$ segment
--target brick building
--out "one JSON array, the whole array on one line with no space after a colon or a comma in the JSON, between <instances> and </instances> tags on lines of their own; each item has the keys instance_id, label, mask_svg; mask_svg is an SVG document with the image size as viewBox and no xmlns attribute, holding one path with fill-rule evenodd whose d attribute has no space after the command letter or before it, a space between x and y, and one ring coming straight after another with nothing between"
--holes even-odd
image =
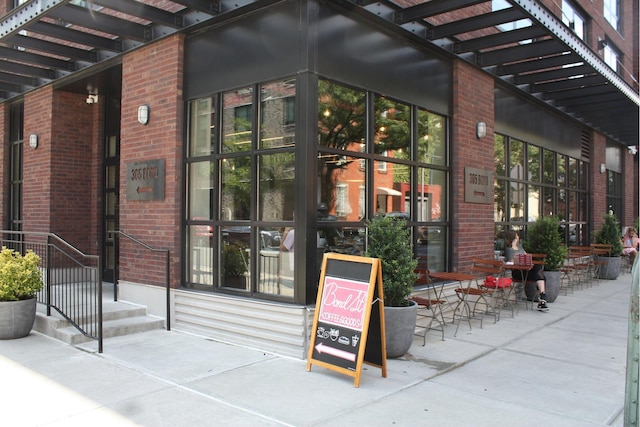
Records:
<instances>
[{"instance_id":1,"label":"brick building","mask_svg":"<svg viewBox=\"0 0 640 427\"><path fill-rule=\"evenodd\" d=\"M467 270L473 256L492 256L507 228L523 230L540 215L557 215L563 224L566 244L589 243L605 212L613 212L624 226L638 218L638 3L618 0L535 1L527 0L461 1L248 0L235 2L190 0L102 1L5 1L0 66L0 220L2 229L56 233L80 250L101 256L105 281L117 282L121 298L148 306L150 312L164 316L164 261L112 233L122 231L152 247L170 250L170 309L177 328L304 358L312 307L315 302L320 255L326 251L359 254L366 248L366 220L377 214L405 216L413 231L416 255L431 270ZM282 231L295 228L294 259L280 250Z\"/></svg>"}]
</instances>

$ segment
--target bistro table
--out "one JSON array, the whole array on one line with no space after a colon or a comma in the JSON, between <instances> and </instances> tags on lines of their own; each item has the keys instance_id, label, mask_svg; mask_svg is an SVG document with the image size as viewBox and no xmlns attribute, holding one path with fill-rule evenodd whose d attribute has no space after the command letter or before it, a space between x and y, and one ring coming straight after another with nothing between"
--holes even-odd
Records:
<instances>
[{"instance_id":1,"label":"bistro table","mask_svg":"<svg viewBox=\"0 0 640 427\"><path fill-rule=\"evenodd\" d=\"M530 272L533 267L533 263L531 264L515 264L512 262L505 262L503 267L507 270L515 271L519 271L522 273L522 277L521 282L512 279L513 287L516 291L515 299L516 303L516 315L519 311L520 295L524 295L523 300L525 303L525 307L529 307L528 303L529 303L525 290L526 285L529 272ZM533 300L530 302L531 310L533 310ZM521 283L521 287L516 287L515 283Z\"/></svg>"},{"instance_id":2,"label":"bistro table","mask_svg":"<svg viewBox=\"0 0 640 427\"><path fill-rule=\"evenodd\" d=\"M430 272L429 275L432 279L442 280L444 282L458 282L459 286L456 290L456 294L458 297L458 302L453 311L453 316L452 323L455 323L456 313L462 304L462 310L467 309L467 320L471 330L471 320L472 314L467 297L470 293L472 282L476 277L475 275L466 273L452 272ZM460 321L459 319L454 336L456 336ZM462 285L467 281L467 286ZM462 317L462 313L461 315L458 317Z\"/></svg>"}]
</instances>

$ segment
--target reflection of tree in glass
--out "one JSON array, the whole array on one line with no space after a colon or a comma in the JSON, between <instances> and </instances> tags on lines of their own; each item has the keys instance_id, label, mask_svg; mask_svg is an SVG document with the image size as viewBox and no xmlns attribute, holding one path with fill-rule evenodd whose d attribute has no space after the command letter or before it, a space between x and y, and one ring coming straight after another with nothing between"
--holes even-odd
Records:
<instances>
[{"instance_id":1,"label":"reflection of tree in glass","mask_svg":"<svg viewBox=\"0 0 640 427\"><path fill-rule=\"evenodd\" d=\"M250 185L251 157L239 157L237 158L223 160L223 168L222 172L223 176L223 191L225 195L230 195L233 202L233 219L250 219Z\"/></svg>"}]
</instances>

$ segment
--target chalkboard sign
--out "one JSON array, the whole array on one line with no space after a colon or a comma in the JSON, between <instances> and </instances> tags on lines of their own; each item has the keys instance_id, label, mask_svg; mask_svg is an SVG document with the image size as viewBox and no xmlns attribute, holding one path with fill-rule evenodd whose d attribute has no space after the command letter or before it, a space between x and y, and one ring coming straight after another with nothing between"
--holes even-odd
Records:
<instances>
[{"instance_id":1,"label":"chalkboard sign","mask_svg":"<svg viewBox=\"0 0 640 427\"><path fill-rule=\"evenodd\" d=\"M386 378L386 355L381 265L380 259L328 253L324 255L319 288L307 362L307 370L309 372L313 363L354 377L354 386L358 388L363 362L382 368L382 376Z\"/></svg>"}]
</instances>

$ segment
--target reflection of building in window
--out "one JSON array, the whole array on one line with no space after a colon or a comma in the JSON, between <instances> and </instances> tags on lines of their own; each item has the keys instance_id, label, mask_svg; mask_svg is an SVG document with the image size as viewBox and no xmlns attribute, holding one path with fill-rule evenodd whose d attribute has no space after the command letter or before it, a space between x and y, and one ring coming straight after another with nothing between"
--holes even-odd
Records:
<instances>
[{"instance_id":1,"label":"reflection of building in window","mask_svg":"<svg viewBox=\"0 0 640 427\"><path fill-rule=\"evenodd\" d=\"M575 33L579 38L584 40L585 28L585 21L582 17L576 10L573 4L566 0L562 0L562 20L565 25L575 32Z\"/></svg>"},{"instance_id":2,"label":"reflection of building in window","mask_svg":"<svg viewBox=\"0 0 640 427\"><path fill-rule=\"evenodd\" d=\"M363 218L365 215L365 207L366 195L365 186L360 184L359 189L358 211L358 214L359 218Z\"/></svg>"},{"instance_id":3,"label":"reflection of building in window","mask_svg":"<svg viewBox=\"0 0 640 427\"><path fill-rule=\"evenodd\" d=\"M380 161L382 162L378 162L378 171L383 172L387 172L387 162ZM381 154L385 157L387 157L389 152L385 151Z\"/></svg>"},{"instance_id":4,"label":"reflection of building in window","mask_svg":"<svg viewBox=\"0 0 640 427\"><path fill-rule=\"evenodd\" d=\"M619 0L604 0L603 5L603 10L605 19L611 24L614 29L619 30Z\"/></svg>"},{"instance_id":5,"label":"reflection of building in window","mask_svg":"<svg viewBox=\"0 0 640 427\"><path fill-rule=\"evenodd\" d=\"M336 209L336 215L339 217L345 217L352 212L351 211L348 196L348 184L337 184L336 188L337 192Z\"/></svg>"},{"instance_id":6,"label":"reflection of building in window","mask_svg":"<svg viewBox=\"0 0 640 427\"><path fill-rule=\"evenodd\" d=\"M604 61L610 68L616 72L619 72L618 66L619 62L619 56L616 50L609 44L605 44L603 49Z\"/></svg>"}]
</instances>

